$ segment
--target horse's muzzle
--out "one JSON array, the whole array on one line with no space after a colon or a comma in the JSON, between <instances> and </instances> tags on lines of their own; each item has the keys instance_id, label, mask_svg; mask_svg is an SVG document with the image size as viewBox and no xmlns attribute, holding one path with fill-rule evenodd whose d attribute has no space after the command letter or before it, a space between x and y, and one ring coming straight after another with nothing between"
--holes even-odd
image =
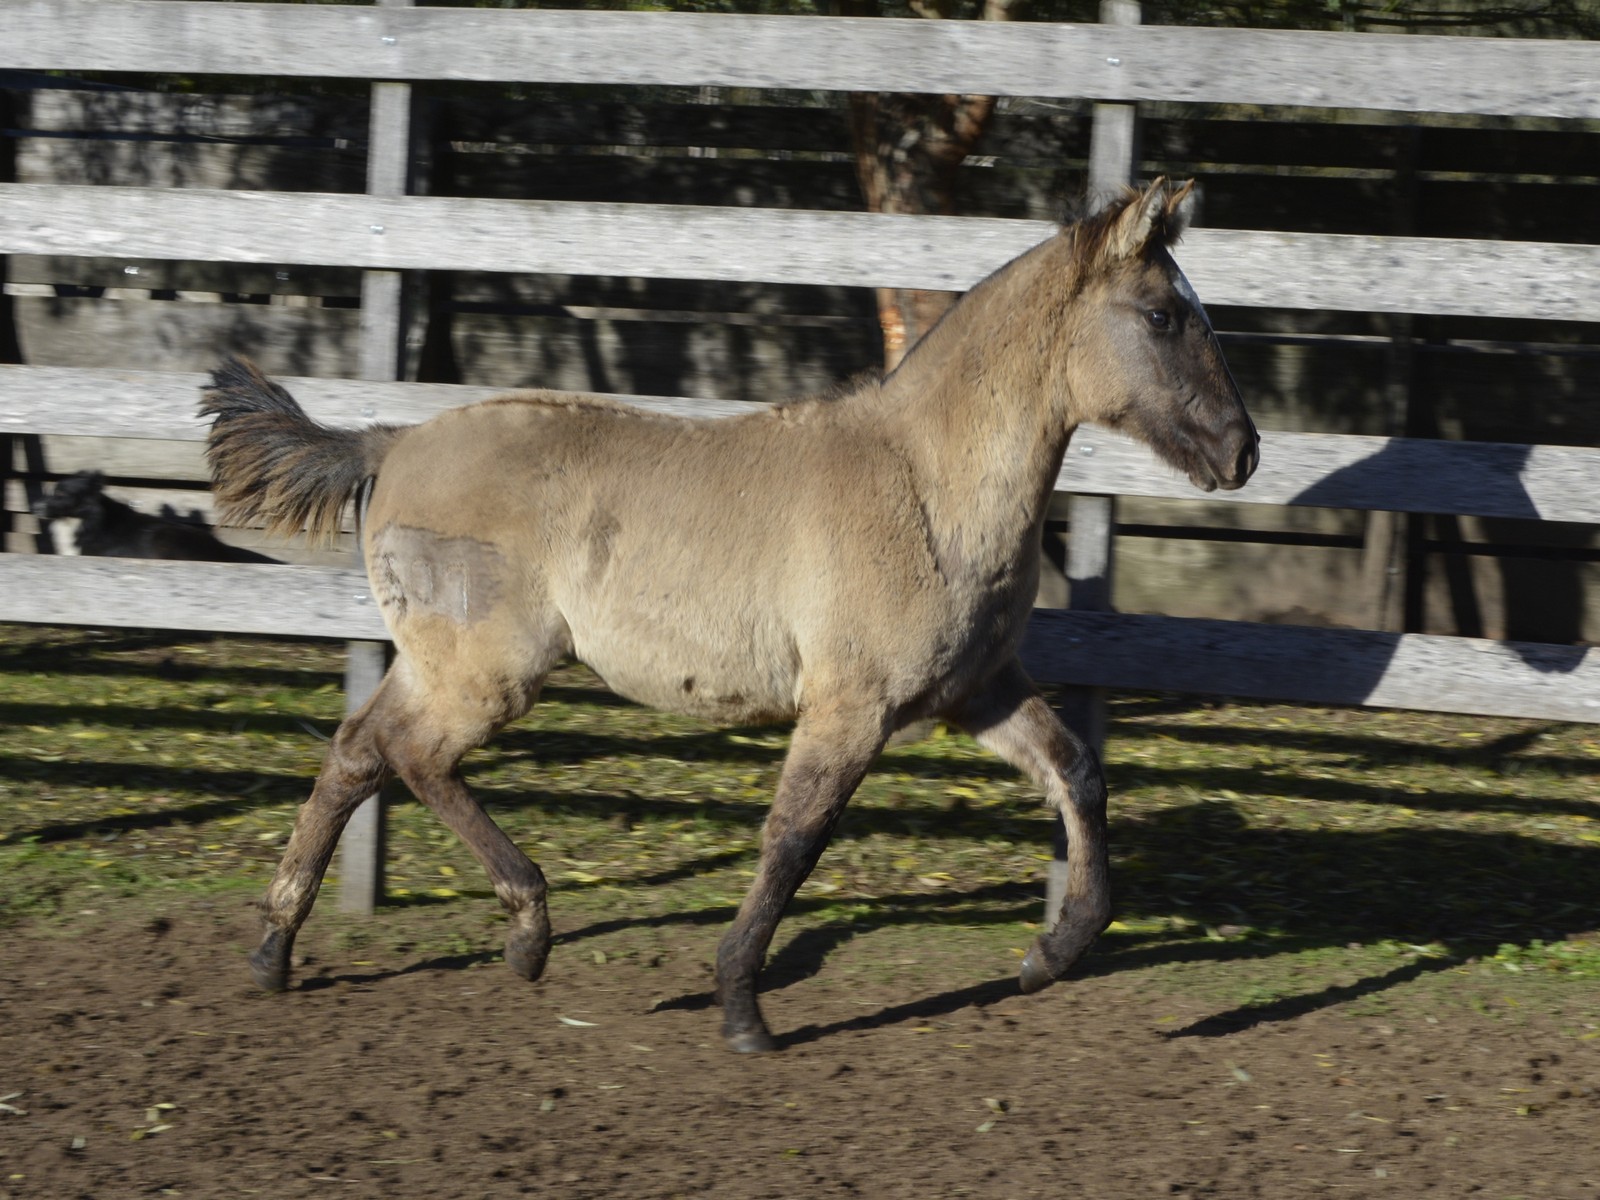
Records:
<instances>
[{"instance_id":1,"label":"horse's muzzle","mask_svg":"<svg viewBox=\"0 0 1600 1200\"><path fill-rule=\"evenodd\" d=\"M1242 487L1251 477L1259 465L1260 457L1259 451L1260 437L1254 426L1250 423L1234 460L1232 474L1218 479L1219 486L1225 490L1236 490Z\"/></svg>"}]
</instances>

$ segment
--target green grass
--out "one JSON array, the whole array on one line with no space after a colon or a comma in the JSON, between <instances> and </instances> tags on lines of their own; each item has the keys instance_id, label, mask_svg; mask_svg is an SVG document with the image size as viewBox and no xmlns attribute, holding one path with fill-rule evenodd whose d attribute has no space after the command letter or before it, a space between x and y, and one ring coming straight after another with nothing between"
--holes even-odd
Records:
<instances>
[{"instance_id":1,"label":"green grass","mask_svg":"<svg viewBox=\"0 0 1600 1200\"><path fill-rule=\"evenodd\" d=\"M1213 996L1246 1012L1325 1000L1380 1007L1399 985L1448 977L1495 996L1508 987L1594 1009L1600 954L1595 898L1600 877L1600 727L1557 723L1127 695L1112 698L1108 750L1116 921L1083 970L1139 974L1145 985ZM0 626L0 922L47 929L83 913L180 894L252 894L265 886L342 709L341 647L314 643ZM559 919L625 927L631 920L720 925L747 887L787 738L783 730L721 730L621 703L579 667L560 671L535 712L469 761L469 781L502 825L550 874ZM924 930L937 925L942 944L1009 972L1036 928L1052 823L1030 786L962 735L941 729L921 742L889 750L867 779L779 939L799 936L816 952L865 934L925 955ZM487 883L464 847L402 791L391 806L388 882L396 904L435 915L422 923L442 945L478 948L496 912Z\"/></svg>"}]
</instances>

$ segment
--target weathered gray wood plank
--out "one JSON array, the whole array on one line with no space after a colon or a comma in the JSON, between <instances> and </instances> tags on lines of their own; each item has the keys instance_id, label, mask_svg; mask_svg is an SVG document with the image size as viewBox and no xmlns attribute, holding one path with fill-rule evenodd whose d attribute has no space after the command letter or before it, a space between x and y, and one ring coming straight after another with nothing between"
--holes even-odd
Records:
<instances>
[{"instance_id":1,"label":"weathered gray wood plank","mask_svg":"<svg viewBox=\"0 0 1600 1200\"><path fill-rule=\"evenodd\" d=\"M196 441L174 442L112 437L103 438L67 437L46 435L41 438L44 462L52 472L65 475L86 469L100 469L109 476L145 479L199 481L207 477L202 443Z\"/></svg>"},{"instance_id":2,"label":"weathered gray wood plank","mask_svg":"<svg viewBox=\"0 0 1600 1200\"><path fill-rule=\"evenodd\" d=\"M147 71L378 78L700 85L833 90L951 91L1009 95L1081 96L1104 100L1164 100L1584 117L1600 117L1600 44L1583 42L1214 29L666 13L152 3L147 0L10 0L0 67L119 71L134 62Z\"/></svg>"},{"instance_id":3,"label":"weathered gray wood plank","mask_svg":"<svg viewBox=\"0 0 1600 1200\"><path fill-rule=\"evenodd\" d=\"M1202 493L1130 438L1087 425L1074 433L1056 490L1261 504L1435 513L1584 522L1600 522L1600 449L1593 448L1263 431L1261 466L1243 490Z\"/></svg>"},{"instance_id":4,"label":"weathered gray wood plank","mask_svg":"<svg viewBox=\"0 0 1600 1200\"><path fill-rule=\"evenodd\" d=\"M1053 232L1048 222L979 218L457 198L0 184L0 252L353 266L374 269L456 269L963 290ZM1178 258L1207 304L1587 320L1600 313L1600 246L1196 229L1178 250Z\"/></svg>"},{"instance_id":5,"label":"weathered gray wood plank","mask_svg":"<svg viewBox=\"0 0 1600 1200\"><path fill-rule=\"evenodd\" d=\"M1040 682L1129 688L1285 700L1299 703L1360 705L1600 723L1600 649L1460 638L1151 616L1036 610L1021 648L1024 666Z\"/></svg>"},{"instance_id":6,"label":"weathered gray wood plank","mask_svg":"<svg viewBox=\"0 0 1600 1200\"><path fill-rule=\"evenodd\" d=\"M385 640L389 637L364 575L347 568L175 562L94 557L0 554L0 621L47 624L80 624L370 640Z\"/></svg>"},{"instance_id":7,"label":"weathered gray wood plank","mask_svg":"<svg viewBox=\"0 0 1600 1200\"><path fill-rule=\"evenodd\" d=\"M1209 229L1194 229L1174 252L1205 304L1533 319L1595 320L1600 313L1600 246L1445 238L1380 237Z\"/></svg>"},{"instance_id":8,"label":"weathered gray wood plank","mask_svg":"<svg viewBox=\"0 0 1600 1200\"><path fill-rule=\"evenodd\" d=\"M383 269L445 269L936 287L960 291L1053 232L1050 223L992 219L453 198L10 184L0 186L0 251L348 266Z\"/></svg>"},{"instance_id":9,"label":"weathered gray wood plank","mask_svg":"<svg viewBox=\"0 0 1600 1200\"><path fill-rule=\"evenodd\" d=\"M342 913L369 916L384 899L386 882L385 864L387 824L384 799L381 792L375 792L362 801L346 823L338 841L339 865L338 907ZM374 640L348 643L345 674L346 716L355 713L377 689L387 670L387 646Z\"/></svg>"},{"instance_id":10,"label":"weathered gray wood plank","mask_svg":"<svg viewBox=\"0 0 1600 1200\"><path fill-rule=\"evenodd\" d=\"M403 278L398 271L370 270L363 272L361 299L360 377L377 381L393 381L403 378L404 325ZM348 914L371 915L384 896L385 818L382 796L375 791L360 804L341 834L339 908ZM381 82L373 84L366 186L367 193L400 197L408 191L411 160L411 85L403 83ZM386 671L386 647L379 641L355 641L348 644L345 683L347 716L359 712L377 689ZM408 9L413 0L378 0L389 9ZM353 557L358 570L363 566L363 551L358 544Z\"/></svg>"},{"instance_id":11,"label":"weathered gray wood plank","mask_svg":"<svg viewBox=\"0 0 1600 1200\"><path fill-rule=\"evenodd\" d=\"M153 372L0 365L0 432L35 432L97 437L107 436L176 441L203 441L207 430L196 414L201 390L210 376L196 372ZM283 376L281 380L315 419L340 426L359 426L372 423L420 423L443 410L505 394L507 389L482 386L350 380ZM665 397L615 396L650 410L689 416L712 417L751 411L750 404Z\"/></svg>"},{"instance_id":12,"label":"weathered gray wood plank","mask_svg":"<svg viewBox=\"0 0 1600 1200\"><path fill-rule=\"evenodd\" d=\"M1057 483L1057 491L1262 504L1423 512L1600 523L1600 449L1264 431L1261 466L1246 488L1232 492L1202 493L1129 438L1087 425L1075 433ZM185 373L97 371L0 365L0 433L32 433L197 442L206 431L194 412L206 375ZM448 408L504 394L501 390L472 386L296 378L281 380L317 420L345 427L377 422L416 423ZM749 404L676 398L621 396L613 398L658 411L705 418L752 411Z\"/></svg>"},{"instance_id":13,"label":"weathered gray wood plank","mask_svg":"<svg viewBox=\"0 0 1600 1200\"><path fill-rule=\"evenodd\" d=\"M1159 690L1593 722L1600 721L1600 649L1160 617L1037 610L1023 644L1024 665L1042 682ZM0 554L0 621L185 629L372 640L388 637L364 577L346 569L165 562Z\"/></svg>"}]
</instances>

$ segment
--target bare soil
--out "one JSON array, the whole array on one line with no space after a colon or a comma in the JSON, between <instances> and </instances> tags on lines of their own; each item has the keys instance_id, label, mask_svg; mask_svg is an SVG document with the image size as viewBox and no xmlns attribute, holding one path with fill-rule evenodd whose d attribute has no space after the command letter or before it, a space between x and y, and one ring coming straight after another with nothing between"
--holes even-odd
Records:
<instances>
[{"instance_id":1,"label":"bare soil","mask_svg":"<svg viewBox=\"0 0 1600 1200\"><path fill-rule=\"evenodd\" d=\"M627 919L568 918L544 981L524 984L483 948L439 953L457 910L392 909L375 918L383 935L353 949L338 931L350 923L324 904L303 934L297 987L277 997L253 991L242 959L255 937L255 914L243 900L200 896L4 929L0 954L0 1196L59 1199L151 1196L632 1197L936 1197L1373 1196L1600 1197L1600 1041L1546 1007L1504 999L1458 966L1404 970L1374 985L1240 1010L1207 996L1139 987L1139 972L1089 967L1088 976L1029 997L937 927L869 931L778 977L763 1003L784 1050L754 1059L725 1051L707 991L717 927L642 921L619 943Z\"/></svg>"}]
</instances>

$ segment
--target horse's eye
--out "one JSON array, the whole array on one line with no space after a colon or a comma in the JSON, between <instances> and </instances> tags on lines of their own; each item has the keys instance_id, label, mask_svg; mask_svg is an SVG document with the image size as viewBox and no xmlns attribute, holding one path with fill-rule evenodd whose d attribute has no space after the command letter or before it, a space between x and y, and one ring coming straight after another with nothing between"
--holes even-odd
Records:
<instances>
[{"instance_id":1,"label":"horse's eye","mask_svg":"<svg viewBox=\"0 0 1600 1200\"><path fill-rule=\"evenodd\" d=\"M1171 326L1171 316L1166 310L1150 310L1145 313L1145 319L1152 328L1159 331L1166 331Z\"/></svg>"}]
</instances>

